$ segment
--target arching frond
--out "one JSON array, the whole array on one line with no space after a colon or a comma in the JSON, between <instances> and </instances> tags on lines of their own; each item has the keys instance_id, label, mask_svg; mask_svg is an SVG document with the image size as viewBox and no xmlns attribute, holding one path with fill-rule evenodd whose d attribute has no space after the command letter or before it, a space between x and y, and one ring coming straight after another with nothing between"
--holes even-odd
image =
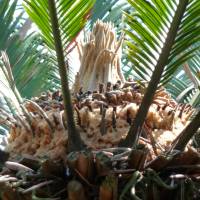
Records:
<instances>
[{"instance_id":1,"label":"arching frond","mask_svg":"<svg viewBox=\"0 0 200 200\"><path fill-rule=\"evenodd\" d=\"M86 23L89 16L90 16L91 10L93 6L95 1L93 0L73 0L75 1L67 0L56 0L56 10L58 18L59 23L59 27L61 35L62 43L63 46L65 51L67 51L67 49L72 41L74 40L77 35L82 29ZM50 19L49 12L48 0L24 0L24 5L25 9L29 15L30 18L35 22L39 29L41 33L44 40L51 50L55 50L54 40L53 36L53 32L51 27L51 23Z\"/></svg>"},{"instance_id":2,"label":"arching frond","mask_svg":"<svg viewBox=\"0 0 200 200\"><path fill-rule=\"evenodd\" d=\"M127 48L128 56L133 65L133 70L137 72L137 73L141 79L149 81L153 71L156 65L160 61L161 55L168 57L165 65L165 69L162 75L161 83L166 84L171 78L173 74L177 69L182 64L194 56L195 52L199 48L199 44L196 43L200 38L200 23L199 25L200 15L196 14L200 12L200 5L199 1L195 0L191 0L186 3L187 7L181 20L180 25L176 33L175 40L173 41L173 45L168 56L164 49L168 44L167 38L169 35L169 30L173 28L172 24L178 7L181 1L160 1L152 0L154 1L140 0L129 0L130 5L136 10L130 14L125 13L128 29L126 29L127 39L126 44Z\"/></svg>"},{"instance_id":3,"label":"arching frond","mask_svg":"<svg viewBox=\"0 0 200 200\"><path fill-rule=\"evenodd\" d=\"M30 97L39 95L42 92L46 90L59 88L61 86L55 82L51 74L57 74L58 72L56 68L56 62L52 62L51 58L39 36L35 34L30 34L22 39L20 36L20 31L23 26L25 22L24 17L24 12L20 7L19 11L17 1L0 0L0 46L0 50L6 51L8 55L17 87L23 97L31 98ZM16 9L19 14L16 15Z\"/></svg>"}]
</instances>

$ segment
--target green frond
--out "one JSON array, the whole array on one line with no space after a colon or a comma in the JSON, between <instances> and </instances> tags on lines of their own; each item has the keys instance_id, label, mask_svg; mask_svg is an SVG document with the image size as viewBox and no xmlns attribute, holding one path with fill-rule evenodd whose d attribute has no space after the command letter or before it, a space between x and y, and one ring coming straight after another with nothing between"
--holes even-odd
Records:
<instances>
[{"instance_id":1,"label":"green frond","mask_svg":"<svg viewBox=\"0 0 200 200\"><path fill-rule=\"evenodd\" d=\"M174 75L174 76L166 85L167 90L171 93L173 98L182 103L189 103L194 106L196 107L200 105L200 82L199 78L198 73L200 70L200 52L198 51L197 51L195 56L187 62L187 63L180 67Z\"/></svg>"},{"instance_id":2,"label":"green frond","mask_svg":"<svg viewBox=\"0 0 200 200\"><path fill-rule=\"evenodd\" d=\"M198 84L200 87L200 51L197 51L195 56L190 60L188 62L190 69L193 74L196 78L197 82L198 80Z\"/></svg>"},{"instance_id":3,"label":"green frond","mask_svg":"<svg viewBox=\"0 0 200 200\"><path fill-rule=\"evenodd\" d=\"M194 94L195 90L194 86L189 79L185 76L180 76L182 77L174 77L170 80L166 86L167 90L171 93L173 98L177 100L178 102L183 103L189 103L190 96Z\"/></svg>"},{"instance_id":4,"label":"green frond","mask_svg":"<svg viewBox=\"0 0 200 200\"><path fill-rule=\"evenodd\" d=\"M51 74L58 74L58 70L56 66L56 62L52 59L50 54L47 51L38 35L32 35L28 37L22 42L21 42L15 46L16 43L12 43L12 48L8 48L7 52L11 61L12 68L15 80L17 87L22 95L23 96L28 98L39 95L41 92L52 89L56 89L60 88L60 85L55 84L54 80ZM15 53L12 53L13 50L16 49Z\"/></svg>"},{"instance_id":5,"label":"green frond","mask_svg":"<svg viewBox=\"0 0 200 200\"><path fill-rule=\"evenodd\" d=\"M172 27L172 22L175 16L176 11L180 3L172 0L166 1L160 1L154 0L150 1L144 0L128 0L128 1L135 11L129 14L125 12L125 20L127 24L127 28L125 31L127 36L126 47L128 52L128 56L133 64L133 70L137 71L138 76L143 80L149 80L156 65L159 61L161 54L166 54L166 57L168 57L167 61L165 65L165 69L162 75L161 84L165 84L171 79L173 75L180 66L185 62L189 60L193 57L200 46L197 42L200 40L200 22L199 24L200 16L200 2L197 0L192 0L187 2L187 7L185 11L179 27L171 50L169 56L163 51L164 47L168 45L166 41L169 31Z\"/></svg>"},{"instance_id":6,"label":"green frond","mask_svg":"<svg viewBox=\"0 0 200 200\"><path fill-rule=\"evenodd\" d=\"M6 51L8 55L12 69L17 88L19 89L21 95L24 97L31 98L29 97L40 95L41 92L51 89L56 89L61 87L58 83L59 78L57 77L58 71L56 67L56 62L53 62L52 56L47 52L47 49L44 45L39 35L33 34L26 36L24 40L20 38L20 30L23 26L25 22L24 15L24 10L18 8L17 1L1 0L0 1L0 50ZM19 13L16 17L15 11L17 10ZM51 77L53 73L55 77ZM57 81L57 83L54 82Z\"/></svg>"},{"instance_id":7,"label":"green frond","mask_svg":"<svg viewBox=\"0 0 200 200\"><path fill-rule=\"evenodd\" d=\"M65 50L66 51L68 47L82 29L86 23L88 18L91 13L91 10L94 4L95 0L73 0L75 1L67 0L56 0L56 9L59 22L59 27L61 35L62 43L63 46ZM26 11L31 19L35 22L39 29L46 44L53 50L55 50L54 40L53 35L49 13L48 2L48 0L25 0L24 2L24 6Z\"/></svg>"}]
</instances>

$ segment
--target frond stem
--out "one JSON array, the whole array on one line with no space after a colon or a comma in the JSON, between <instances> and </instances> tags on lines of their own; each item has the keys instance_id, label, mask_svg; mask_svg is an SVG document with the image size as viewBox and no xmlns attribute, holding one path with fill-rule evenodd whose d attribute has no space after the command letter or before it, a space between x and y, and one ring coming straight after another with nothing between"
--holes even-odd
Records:
<instances>
[{"instance_id":1,"label":"frond stem","mask_svg":"<svg viewBox=\"0 0 200 200\"><path fill-rule=\"evenodd\" d=\"M179 139L177 143L174 148L174 149L178 150L183 151L190 140L194 135L197 131L200 126L200 110L188 126L184 129L180 135Z\"/></svg>"},{"instance_id":2,"label":"frond stem","mask_svg":"<svg viewBox=\"0 0 200 200\"><path fill-rule=\"evenodd\" d=\"M170 56L170 52L174 43L182 18L186 10L189 0L181 0L178 6L174 17L170 28L163 48L158 61L155 67L155 69L152 76L139 109L137 113L136 117L132 124L127 136L125 140L124 140L118 145L122 146L126 146L130 147L131 146L136 147L140 134L150 106L152 102L154 95L156 91L165 67L168 63L168 57Z\"/></svg>"},{"instance_id":3,"label":"frond stem","mask_svg":"<svg viewBox=\"0 0 200 200\"><path fill-rule=\"evenodd\" d=\"M59 27L59 26L56 9L55 0L48 0L49 10L54 39L55 46L58 64L59 68L59 72L61 79L61 85L63 97L64 104L65 116L67 120L68 134L68 148L69 152L74 151L78 151L83 149L83 143L80 137L80 135L77 129L76 129L73 112L73 106L72 104L70 91L68 81L68 77L67 68L65 62L63 49Z\"/></svg>"}]
</instances>

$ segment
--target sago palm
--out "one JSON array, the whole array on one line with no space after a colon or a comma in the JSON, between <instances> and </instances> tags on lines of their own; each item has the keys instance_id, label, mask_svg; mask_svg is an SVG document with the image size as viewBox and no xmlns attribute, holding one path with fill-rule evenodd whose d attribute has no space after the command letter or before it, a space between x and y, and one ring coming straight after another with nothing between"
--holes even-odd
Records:
<instances>
[{"instance_id":1,"label":"sago palm","mask_svg":"<svg viewBox=\"0 0 200 200\"><path fill-rule=\"evenodd\" d=\"M125 80L120 67L121 50L123 38L117 38L112 24L99 21L95 23L91 33L85 45L80 45L81 66L73 88L74 94L71 93L68 84L67 49L85 22L94 1L79 0L75 1L53 0L44 1L26 0L25 6L31 18L36 22L40 29L44 39L51 49L51 53L56 56L60 73L62 88L62 96L59 92L46 94L33 101L26 101L24 105L25 115L16 120L12 116L10 120L11 125L8 149L12 157L24 153L34 155L39 163L32 164L33 158L27 157L21 162L25 165L9 162L4 163L8 169L24 169L33 174L33 167L37 173L42 173L48 179L27 189L22 185L22 192L16 190L10 193L5 185L3 196L9 198L17 192L22 195L27 194L29 198L35 199L37 195L41 196L41 188L44 196L57 197L61 195L59 191L64 191L63 197L71 199L120 199L153 199L166 194L162 197L169 200L170 196L179 200L183 195L195 197L199 195L198 191L199 185L198 180L190 181L190 191L183 190L186 183L178 180L180 176L184 181L193 173L193 178L198 175L199 152L187 144L197 131L200 125L200 113L187 104L177 104L165 90L162 85L166 83L181 64L186 63L195 53L198 47L200 24L198 23L200 6L199 0L164 1L129 0L133 12L125 14L125 21L128 27L125 31L126 37L125 42L128 56L138 74L142 78L148 78L144 81ZM54 104L49 106L49 100L54 100ZM66 176L65 167L70 169ZM3 177L2 183L6 181L8 177ZM62 99L64 103L64 114L63 116ZM57 183L55 189L50 185ZM85 143L87 150L83 147ZM192 190L195 186L198 189ZM146 74L150 74L149 79ZM38 159L43 158L43 162Z\"/></svg>"}]
</instances>

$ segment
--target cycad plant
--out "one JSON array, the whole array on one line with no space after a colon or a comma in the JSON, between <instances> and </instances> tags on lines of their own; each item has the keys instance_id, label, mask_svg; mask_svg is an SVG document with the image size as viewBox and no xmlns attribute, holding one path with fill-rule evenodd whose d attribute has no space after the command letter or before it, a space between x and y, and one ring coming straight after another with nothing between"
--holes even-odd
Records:
<instances>
[{"instance_id":1,"label":"cycad plant","mask_svg":"<svg viewBox=\"0 0 200 200\"><path fill-rule=\"evenodd\" d=\"M23 157L20 163L6 161L5 165L17 177L17 185L21 188L12 190L9 184L3 186L2 198L11 200L17 194L24 198L35 199L39 196L55 198L82 199L143 199L170 198L179 199L185 196L195 198L199 198L199 183L197 178L200 160L198 151L192 148L191 144L187 145L200 126L200 113L187 104L179 104L173 100L163 87L182 64L184 64L195 55L198 45L200 27L199 18L200 2L196 0L165 1L129 0L132 12L124 14L127 27L125 31L126 39L125 43L128 56L136 71L143 81L125 80L120 70L120 52L123 40L116 37L112 24L108 23L96 22L86 44L82 46L81 67L76 79L74 94L70 91L68 79L69 73L67 56L68 48L82 28L95 1L81 0L25 0L25 7L31 18L39 27L45 42L49 46L52 57L55 56L60 74L62 89L62 96L59 92L46 94L33 101L28 100L22 105L25 112L30 118L23 116L11 126L8 149L12 157L17 155L28 154L36 157ZM31 181L29 185L19 181L25 177ZM85 77L90 77L92 86L83 84L88 81ZM12 181L7 177L3 176L1 182ZM54 101L53 106L48 104L49 99ZM27 172L21 174L15 172L21 170ZM36 178L35 173L40 174ZM187 184L188 190L184 189ZM64 104L64 115L62 106Z\"/></svg>"}]
</instances>

